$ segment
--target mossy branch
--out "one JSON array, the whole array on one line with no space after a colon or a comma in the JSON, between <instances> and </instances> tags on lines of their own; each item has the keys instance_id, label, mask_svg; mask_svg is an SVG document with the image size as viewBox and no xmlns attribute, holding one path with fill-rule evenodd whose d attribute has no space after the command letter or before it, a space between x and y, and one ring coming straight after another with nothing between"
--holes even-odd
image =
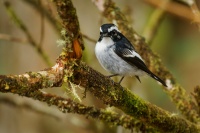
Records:
<instances>
[{"instance_id":1,"label":"mossy branch","mask_svg":"<svg viewBox=\"0 0 200 133\"><path fill-rule=\"evenodd\" d=\"M198 106L198 111L199 109L198 113L200 116L200 86L196 86L194 89L194 93L192 93L196 101Z\"/></svg>"},{"instance_id":2,"label":"mossy branch","mask_svg":"<svg viewBox=\"0 0 200 133\"><path fill-rule=\"evenodd\" d=\"M114 106L124 111L125 113L135 117L121 116L105 111L96 109L74 102L69 99L67 99L53 95L40 92L39 89L43 88L60 86L62 82L62 66L53 68L52 69L35 73L32 72L21 75L11 76L0 76L0 91L5 93L9 92L23 96L30 97L40 101L45 102L50 105L56 105L62 111L81 114L95 118L98 118L107 122L111 122L115 125L121 125L128 129L135 127L136 123L140 125L144 123L157 129L162 131L177 132L198 132L199 129L193 124L184 119L163 110L149 103L144 101L127 90L128 89L123 88L117 84L113 84L113 81L97 72L89 67L83 63L80 63L80 65L74 67L74 74L73 78L68 78L73 82L82 86L86 88L94 94L97 98L101 99L104 103L109 105ZM138 119L137 122L134 118Z\"/></svg>"},{"instance_id":3,"label":"mossy branch","mask_svg":"<svg viewBox=\"0 0 200 133\"><path fill-rule=\"evenodd\" d=\"M136 128L138 130L144 128L147 130L154 130L150 127L146 127L141 121L134 119L134 118L127 115L122 115L122 116L116 113L112 112L102 109L98 109L94 107L90 106L86 106L82 104L72 101L74 100L64 98L54 95L43 92L42 92L38 89L46 87L51 86L45 82L34 82L34 79L39 76L36 73L35 78L27 79L25 78L29 75L31 78L32 74L24 74L27 76L19 79L18 77L6 77L0 76L0 91L6 93L12 93L17 94L21 96L24 96L32 98L39 101L47 103L49 105L55 105L58 109L64 113L68 112L69 113L74 113L84 115L87 117L91 117L97 119L103 120L104 122L108 122L113 125L120 125L128 129ZM59 86L59 84L56 84L56 82L52 85L55 86ZM39 79L38 77L38 81L41 81L40 77ZM29 82L25 81L29 80Z\"/></svg>"},{"instance_id":4,"label":"mossy branch","mask_svg":"<svg viewBox=\"0 0 200 133\"><path fill-rule=\"evenodd\" d=\"M84 87L89 91L96 97L102 100L104 103L118 108L125 112L125 113L134 117L157 129L161 131L170 132L198 132L200 131L196 125L186 120L161 109L152 104L145 101L140 98L132 93L127 89L126 88L122 88L119 84L113 83L113 81L99 73L94 70L85 64L81 62L79 66L78 67L74 69L74 75L72 80L71 78L71 81Z\"/></svg>"}]
</instances>

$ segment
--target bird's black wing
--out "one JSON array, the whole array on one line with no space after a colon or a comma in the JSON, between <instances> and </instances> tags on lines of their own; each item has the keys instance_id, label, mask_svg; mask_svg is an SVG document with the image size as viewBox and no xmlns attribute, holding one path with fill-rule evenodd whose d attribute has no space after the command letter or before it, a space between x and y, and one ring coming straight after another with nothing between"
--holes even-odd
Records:
<instances>
[{"instance_id":1,"label":"bird's black wing","mask_svg":"<svg viewBox=\"0 0 200 133\"><path fill-rule=\"evenodd\" d=\"M114 52L125 61L131 65L136 67L137 68L142 70L148 74L150 76L161 83L165 86L167 87L164 81L162 80L157 76L150 71L145 64L142 59L140 59L139 55L129 46L132 45L128 42L124 41L120 41L116 43L115 44ZM128 46L130 47L127 47Z\"/></svg>"},{"instance_id":2,"label":"bird's black wing","mask_svg":"<svg viewBox=\"0 0 200 133\"><path fill-rule=\"evenodd\" d=\"M119 42L118 40L120 47L124 47L130 49L130 50L134 50L135 52L135 49L133 45L131 43L123 34L119 33L121 37L121 39Z\"/></svg>"},{"instance_id":3,"label":"bird's black wing","mask_svg":"<svg viewBox=\"0 0 200 133\"><path fill-rule=\"evenodd\" d=\"M133 66L137 67L137 68L142 70L146 72L147 73L151 72L150 71L142 60L136 55L133 53L135 52L133 48L129 46L130 44L123 41L121 42L119 42L115 43L115 45L114 52L120 57L128 63Z\"/></svg>"}]
</instances>

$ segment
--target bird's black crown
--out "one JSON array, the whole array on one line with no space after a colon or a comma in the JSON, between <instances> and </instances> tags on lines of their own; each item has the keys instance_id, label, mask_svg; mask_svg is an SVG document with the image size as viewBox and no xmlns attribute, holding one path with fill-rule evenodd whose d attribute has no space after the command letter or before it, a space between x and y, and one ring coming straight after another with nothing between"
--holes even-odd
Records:
<instances>
[{"instance_id":1,"label":"bird's black crown","mask_svg":"<svg viewBox=\"0 0 200 133\"><path fill-rule=\"evenodd\" d=\"M112 28L110 27L117 27L113 24L103 24L100 28L100 32L104 33L108 33L109 31L108 30Z\"/></svg>"}]
</instances>

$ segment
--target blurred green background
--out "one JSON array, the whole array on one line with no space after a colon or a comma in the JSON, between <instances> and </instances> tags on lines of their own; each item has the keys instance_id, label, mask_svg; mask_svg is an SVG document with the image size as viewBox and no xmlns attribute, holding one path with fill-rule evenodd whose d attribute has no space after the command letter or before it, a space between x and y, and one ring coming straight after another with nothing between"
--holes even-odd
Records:
<instances>
[{"instance_id":1,"label":"blurred green background","mask_svg":"<svg viewBox=\"0 0 200 133\"><path fill-rule=\"evenodd\" d=\"M5 133L55 133L73 133L80 132L84 133L119 132L131 132L120 127L113 127L109 125L90 118L87 119L83 116L72 114L64 114L53 107L48 107L46 104L26 98L11 94L6 94L0 93L0 132ZM152 50L160 56L164 65L169 69L179 83L185 88L188 93L192 92L194 87L200 84L200 42L199 31L196 25L191 20L187 20L176 16L175 15L166 13L163 18L162 22L158 26L158 30L151 45ZM21 39L23 42L11 41L4 38L0 38L0 74L22 74L31 71L38 71L48 67L29 42L25 42L22 40L27 40L25 35L14 23L8 15L2 1L0 4L0 35L4 34ZM62 48L55 42L60 39L60 33L51 25L47 19L43 16L32 6L27 2L32 0L20 0L16 1L10 0L10 3L16 14L20 17L27 27L36 42L39 43L41 38L41 29L44 29L44 36L41 44L48 56L53 63L59 55ZM123 86L128 88L144 99L156 105L173 113L179 113L174 104L167 95L155 81L148 77L141 78L142 83L140 83L133 77L126 77L122 84ZM98 40L99 34L99 28L101 24L107 22L105 18L103 18L96 6L89 0L82 1L80 0L72 0L77 12L80 24L81 32L94 40ZM115 0L116 4L127 14L132 23L135 30L142 36L149 20L156 8L141 0L129 0L125 1L121 0ZM99 64L94 54L95 43L84 38L85 48L83 59L88 65L105 75L109 75ZM87 93L87 98L81 101L86 105L93 105L99 107L105 108L107 107L89 93ZM42 3L42 6L49 11L52 16L58 19L55 8L51 1L47 0L34 0L38 3ZM70 89L59 88L43 89L45 91L65 97L73 97L70 93ZM27 105L42 111L47 112L45 115L26 107ZM77 92L81 98L83 90L77 88ZM16 103L16 106L7 101L1 99L8 99ZM113 79L117 81L121 78L119 77Z\"/></svg>"}]
</instances>

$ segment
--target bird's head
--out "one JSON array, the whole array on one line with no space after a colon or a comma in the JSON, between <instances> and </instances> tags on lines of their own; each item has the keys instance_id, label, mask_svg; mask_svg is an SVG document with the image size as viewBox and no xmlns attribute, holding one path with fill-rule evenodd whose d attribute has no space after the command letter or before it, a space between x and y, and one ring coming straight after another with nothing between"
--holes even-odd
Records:
<instances>
[{"instance_id":1,"label":"bird's head","mask_svg":"<svg viewBox=\"0 0 200 133\"><path fill-rule=\"evenodd\" d=\"M112 24L103 24L100 28L100 38L102 39L104 37L109 37L114 41L121 39L121 35L119 34L121 34L116 25Z\"/></svg>"}]
</instances>

